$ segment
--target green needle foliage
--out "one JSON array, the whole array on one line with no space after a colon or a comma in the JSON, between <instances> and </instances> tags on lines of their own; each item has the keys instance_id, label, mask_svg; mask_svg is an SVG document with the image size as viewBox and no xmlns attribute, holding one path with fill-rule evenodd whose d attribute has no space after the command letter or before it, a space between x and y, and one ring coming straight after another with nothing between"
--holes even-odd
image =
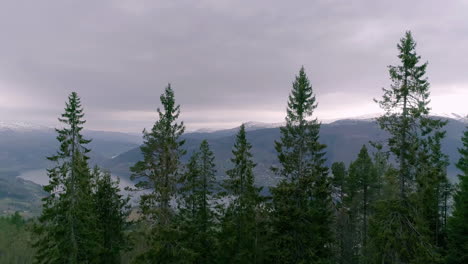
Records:
<instances>
[{"instance_id":1,"label":"green needle foliage","mask_svg":"<svg viewBox=\"0 0 468 264\"><path fill-rule=\"evenodd\" d=\"M337 202L338 206L341 206L345 198L346 189L346 185L348 173L346 169L346 165L342 162L334 162L331 167L332 174L331 183L331 184L333 188L333 193L336 198L337 198Z\"/></svg>"},{"instance_id":2,"label":"green needle foliage","mask_svg":"<svg viewBox=\"0 0 468 264\"><path fill-rule=\"evenodd\" d=\"M236 141L233 148L231 161L233 168L227 171L228 178L224 182L223 186L226 191L226 199L229 204L224 214L222 221L220 257L219 263L261 263L262 255L261 249L262 243L260 236L261 225L258 217L261 211L261 207L262 199L260 195L261 188L254 186L255 178L252 169L257 165L252 161L251 146L246 137L245 126L241 125L240 129L236 137Z\"/></svg>"},{"instance_id":3,"label":"green needle foliage","mask_svg":"<svg viewBox=\"0 0 468 264\"><path fill-rule=\"evenodd\" d=\"M440 130L446 122L429 118L429 83L425 75L427 63L419 64L420 59L415 50L416 44L410 31L406 33L397 46L399 53L398 57L401 61L401 65L388 67L392 84L389 89L383 89L384 95L378 103L386 113L377 120L381 127L390 134L388 146L398 164L397 169L397 176L398 193L397 200L388 200L378 204L375 220L380 222L374 226L381 239L373 245L380 247L375 250L382 253L376 255L375 262L418 263L424 262L429 263L434 262L438 258L434 243L430 239L427 216L418 209L425 206L433 206L437 210L437 204L426 205L426 199L418 199L426 182L435 177L431 169L433 165L429 165L422 170L423 163L427 163L427 159L421 158L420 154L425 152L423 147L432 144L430 141L440 136ZM390 237L381 237L384 233ZM439 159L444 159L439 154Z\"/></svg>"},{"instance_id":4,"label":"green needle foliage","mask_svg":"<svg viewBox=\"0 0 468 264\"><path fill-rule=\"evenodd\" d=\"M123 250L127 250L129 246L128 239L126 232L130 224L128 217L130 212L129 197L125 197L120 193L119 180L113 180L109 172L101 172L96 166L93 171L93 177L95 180L94 192L93 196L96 215L97 232L100 252L98 263L107 264L116 263L120 263L121 259L120 255Z\"/></svg>"},{"instance_id":5,"label":"green needle foliage","mask_svg":"<svg viewBox=\"0 0 468 264\"><path fill-rule=\"evenodd\" d=\"M468 263L468 127L462 138L463 147L458 149L461 156L456 165L461 172L458 176L459 180L456 192L454 196L453 214L448 221L448 242L447 263L453 264L458 263Z\"/></svg>"},{"instance_id":6,"label":"green needle foliage","mask_svg":"<svg viewBox=\"0 0 468 264\"><path fill-rule=\"evenodd\" d=\"M441 141L445 136L445 131L437 131L432 135L428 136L421 144L421 150L418 155L418 163L416 175L417 189L413 199L418 206L418 213L423 222L421 226L420 230L424 232L428 238L430 243L436 247L441 251L446 247L446 221L448 213L448 202L451 190L451 186L447 177L447 166L449 165L448 156L443 153L441 147ZM421 228L426 228L425 231Z\"/></svg>"},{"instance_id":7,"label":"green needle foliage","mask_svg":"<svg viewBox=\"0 0 468 264\"><path fill-rule=\"evenodd\" d=\"M216 201L215 197L213 193L216 189L216 171L214 161L215 157L209 146L208 142L205 139L201 144L198 151L192 155L187 166L188 170L181 179L182 186L180 190L179 212L178 216L180 223L180 228L182 231L181 242L183 246L181 253L184 257L185 261L192 263L216 263L216 229L216 214L214 208Z\"/></svg>"},{"instance_id":8,"label":"green needle foliage","mask_svg":"<svg viewBox=\"0 0 468 264\"><path fill-rule=\"evenodd\" d=\"M352 231L354 230L351 224L350 219L348 203L348 185L347 187L348 179L348 173L346 166L343 162L334 162L331 167L332 175L331 181L332 189L332 194L335 206L336 212L335 235L335 256L336 262L341 264L348 263L353 259L354 255L353 251L354 247L353 235Z\"/></svg>"},{"instance_id":9,"label":"green needle foliage","mask_svg":"<svg viewBox=\"0 0 468 264\"><path fill-rule=\"evenodd\" d=\"M159 117L150 131L143 130L143 135L144 143L140 148L143 156L143 160L137 162L131 169L132 173L131 180L137 180L135 191L142 191L140 198L140 206L142 217L150 227L150 234L148 237L149 250L139 258L140 261L154 263L174 263L178 257L177 231L174 226L174 218L175 212L171 206L171 202L176 192L176 184L177 180L180 175L180 157L186 153L181 147L185 143L180 138L184 131L184 124L177 122L180 112L180 106L175 104L174 93L169 83L164 92L160 97L164 110L157 109Z\"/></svg>"},{"instance_id":10,"label":"green needle foliage","mask_svg":"<svg viewBox=\"0 0 468 264\"><path fill-rule=\"evenodd\" d=\"M32 263L34 259L35 251L31 246L31 239L32 235L30 231L30 227L33 221L24 219L18 211L13 214L8 216L0 216L0 263L12 264Z\"/></svg>"},{"instance_id":11,"label":"green needle foliage","mask_svg":"<svg viewBox=\"0 0 468 264\"><path fill-rule=\"evenodd\" d=\"M96 216L93 209L92 178L88 165L88 158L87 154L90 150L86 146L90 141L83 138L81 131L85 122L79 96L74 91L68 98L64 112L58 120L65 126L61 129L56 129L58 134L57 139L61 145L56 155L47 158L56 165L48 171L50 183L43 188L49 195L43 199L43 210L35 230L38 239L34 244L37 250L35 263L92 263L96 261L99 248L97 242L96 232L97 228L96 221Z\"/></svg>"},{"instance_id":12,"label":"green needle foliage","mask_svg":"<svg viewBox=\"0 0 468 264\"><path fill-rule=\"evenodd\" d=\"M368 220L371 213L372 201L375 201L377 197L379 184L376 171L372 160L365 145L364 145L359 152L357 160L351 163L349 170L349 176L347 180L348 190L347 202L350 213L350 219L351 225L354 229L351 235L354 241L354 259L359 259L359 263L366 263L368 258L367 246L368 238Z\"/></svg>"},{"instance_id":13,"label":"green needle foliage","mask_svg":"<svg viewBox=\"0 0 468 264\"><path fill-rule=\"evenodd\" d=\"M401 65L395 66L389 66L389 73L392 84L389 89L383 88L384 94L381 101L378 102L381 108L385 111L385 115L382 116L377 120L381 127L390 133L390 139L387 141L391 151L396 157L399 164L399 176L400 196L403 200L407 198L407 193L414 189L414 166L417 164L415 158L423 131L429 128L432 124L427 117L429 110L428 106L429 100L429 83L424 76L426 71L427 63L418 65L420 59L415 50L416 44L412 36L411 32L406 32L405 37L401 39L397 46L400 53L398 57L401 61Z\"/></svg>"},{"instance_id":14,"label":"green needle foliage","mask_svg":"<svg viewBox=\"0 0 468 264\"><path fill-rule=\"evenodd\" d=\"M332 250L333 234L331 229L333 220L331 208L331 188L327 179L328 169L325 165L324 150L326 146L319 142L320 125L316 119L310 120L314 110L317 106L310 83L302 66L294 82L288 102L286 121L286 126L281 128L281 140L274 143L278 156L280 167L273 169L282 179L276 187L272 188L273 202L273 230L275 239L274 244L275 261L279 263L329 263L332 259Z\"/></svg>"}]
</instances>

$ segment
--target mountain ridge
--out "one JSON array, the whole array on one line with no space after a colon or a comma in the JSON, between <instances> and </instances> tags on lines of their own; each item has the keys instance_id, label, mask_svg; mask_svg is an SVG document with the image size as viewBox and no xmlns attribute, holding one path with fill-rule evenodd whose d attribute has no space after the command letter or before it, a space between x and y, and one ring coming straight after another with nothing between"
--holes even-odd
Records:
<instances>
[{"instance_id":1,"label":"mountain ridge","mask_svg":"<svg viewBox=\"0 0 468 264\"><path fill-rule=\"evenodd\" d=\"M327 145L326 151L327 165L331 165L332 162L338 161L342 161L348 164L357 157L359 150L363 144L367 144L371 141L376 141L383 142L388 136L386 132L380 129L377 123L372 119L343 119L327 124L322 124L320 134L320 141ZM253 146L252 150L255 162L258 164L255 170L256 174L259 179L258 184L265 185L271 185L275 183L275 175L271 174L270 167L277 164L276 157L276 153L274 149L274 141L279 139L280 135L279 128L265 128L252 130L247 132L247 137ZM218 177L222 178L226 169L229 169L230 164L231 150L238 128L234 128L207 133L187 133L182 136L186 141L185 148L189 154L185 155L185 160L192 152L196 150L202 140L207 139L214 152L216 159L216 165L218 172ZM446 127L447 135L443 142L443 150L450 158L449 174L452 179L456 178L456 170L453 164L458 158L457 148L461 145L461 136L466 124L460 121L448 118L449 122ZM135 148L114 157L111 161L106 161L103 165L119 175L126 177L130 175L128 168L141 158L141 156L139 148Z\"/></svg>"}]
</instances>

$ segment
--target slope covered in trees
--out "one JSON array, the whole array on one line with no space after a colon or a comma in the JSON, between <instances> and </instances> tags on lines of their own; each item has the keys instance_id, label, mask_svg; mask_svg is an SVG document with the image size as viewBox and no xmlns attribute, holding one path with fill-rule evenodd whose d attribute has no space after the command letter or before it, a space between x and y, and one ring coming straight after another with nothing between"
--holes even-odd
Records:
<instances>
[{"instance_id":1,"label":"slope covered in trees","mask_svg":"<svg viewBox=\"0 0 468 264\"><path fill-rule=\"evenodd\" d=\"M369 141L380 142L388 138L388 133L380 129L378 124L372 120L340 120L335 122L321 125L320 138L322 143L327 145L326 158L326 163L329 167L334 162L344 162L348 164L355 159L363 144L368 144ZM254 169L256 176L256 183L261 186L275 186L278 180L270 168L278 163L274 146L274 142L280 140L280 128L265 128L247 132L246 137L252 145L252 151L257 165ZM204 138L208 141L215 156L215 161L217 172L217 178L221 180L226 177L224 170L230 166L231 145L235 143L235 134L221 135L203 132L205 133L186 133L181 137L186 140L185 147L188 153L195 152ZM450 163L447 173L452 181L456 180L457 169L454 165L459 158L457 148L461 145L460 138L466 124L454 119L443 119L448 120L446 137L442 141L442 151L450 157ZM109 169L114 173L125 178L129 178L130 172L129 168L142 157L138 147L123 153L103 163L102 166ZM187 162L190 155L186 155L182 160Z\"/></svg>"}]
</instances>

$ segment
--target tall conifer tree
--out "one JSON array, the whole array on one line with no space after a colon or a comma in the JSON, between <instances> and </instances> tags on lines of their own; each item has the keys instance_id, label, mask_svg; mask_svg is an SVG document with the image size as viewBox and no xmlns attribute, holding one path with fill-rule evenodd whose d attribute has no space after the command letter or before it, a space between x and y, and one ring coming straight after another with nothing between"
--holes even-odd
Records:
<instances>
[{"instance_id":1,"label":"tall conifer tree","mask_svg":"<svg viewBox=\"0 0 468 264\"><path fill-rule=\"evenodd\" d=\"M256 165L252 159L251 146L246 137L245 126L241 125L240 129L236 137L236 141L233 148L231 161L233 168L227 171L228 178L224 182L223 186L226 191L227 198L230 202L222 220L222 234L220 263L261 263L262 251L259 249L263 246L259 238L259 221L257 217L259 213L262 199L260 195L261 188L255 186L255 180L253 169Z\"/></svg>"},{"instance_id":2,"label":"tall conifer tree","mask_svg":"<svg viewBox=\"0 0 468 264\"><path fill-rule=\"evenodd\" d=\"M383 89L384 93L382 100L377 102L386 113L377 120L380 126L390 134L388 145L398 163L397 169L398 175L397 182L399 190L397 199L384 201L377 207L383 211L376 213L382 222L373 226L383 229L377 233L393 236L380 240L383 244L377 243L373 245L385 247L375 250L381 253L375 262L389 261L397 263L424 262L432 262L437 258L434 246L425 233L427 229L424 218L418 210L419 204L414 198L414 194L421 186L417 184L425 180L418 173L419 160L418 156L422 147L435 131L439 130L446 124L442 121L429 118L429 83L425 75L427 63L419 64L420 59L415 50L416 44L410 31L406 33L397 46L399 53L398 57L401 61L401 65L388 67L392 84L389 89ZM385 217L384 212L390 214ZM394 219L390 223L387 219Z\"/></svg>"},{"instance_id":3,"label":"tall conifer tree","mask_svg":"<svg viewBox=\"0 0 468 264\"><path fill-rule=\"evenodd\" d=\"M178 257L178 253L177 232L173 225L174 211L171 206L171 202L176 192L176 182L180 174L181 165L180 157L186 153L182 148L184 141L179 138L183 133L185 128L183 122L179 123L177 122L180 112L180 106L176 105L173 90L169 84L166 88L164 93L160 96L160 100L163 106L163 110L157 109L159 118L155 123L150 131L143 130L143 135L144 143L140 148L143 156L143 160L137 162L131 169L132 173L131 180L137 180L136 190L145 191L140 197L140 207L143 219L151 226L151 233L148 237L148 241L150 248L148 252L138 259L145 262L170 263L174 263Z\"/></svg>"},{"instance_id":4,"label":"tall conifer tree","mask_svg":"<svg viewBox=\"0 0 468 264\"><path fill-rule=\"evenodd\" d=\"M460 172L458 175L459 181L454 198L453 213L448 222L448 246L447 263L451 264L460 263L468 263L468 126L463 135L462 140L463 146L458 150L461 156L456 165Z\"/></svg>"},{"instance_id":5,"label":"tall conifer tree","mask_svg":"<svg viewBox=\"0 0 468 264\"><path fill-rule=\"evenodd\" d=\"M96 217L97 232L99 247L99 260L95 263L108 264L121 263L121 253L129 247L129 241L126 233L130 224L128 219L130 212L129 197L125 197L120 193L119 180L113 180L110 173L106 171L102 172L98 167L94 167L93 173L95 182L93 198Z\"/></svg>"},{"instance_id":6,"label":"tall conifer tree","mask_svg":"<svg viewBox=\"0 0 468 264\"><path fill-rule=\"evenodd\" d=\"M85 146L91 141L84 138L81 133L85 122L83 110L77 93L73 92L69 95L65 110L59 120L65 127L55 130L58 134L57 139L60 144L59 152L47 158L56 165L48 170L49 184L43 187L48 194L43 200L43 210L39 219L39 223L35 229L38 238L34 245L37 249L36 263L91 263L96 261L98 252L96 230L96 219L93 208L92 189L92 178L88 165L88 155L89 149Z\"/></svg>"},{"instance_id":7,"label":"tall conifer tree","mask_svg":"<svg viewBox=\"0 0 468 264\"><path fill-rule=\"evenodd\" d=\"M350 223L348 197L348 172L344 163L342 162L334 162L331 167L332 175L331 182L333 189L332 193L336 211L335 233L336 239L336 245L335 256L336 262L341 264L350 263L354 256L353 253L354 243L352 233L353 229Z\"/></svg>"},{"instance_id":8,"label":"tall conifer tree","mask_svg":"<svg viewBox=\"0 0 468 264\"><path fill-rule=\"evenodd\" d=\"M348 203L350 211L352 224L354 228L354 232L352 235L355 242L355 252L354 257L358 259L360 264L368 262L367 252L368 230L368 220L371 212L372 202L376 199L378 188L377 174L372 160L365 145L361 149L356 160L350 165L348 181Z\"/></svg>"},{"instance_id":9,"label":"tall conifer tree","mask_svg":"<svg viewBox=\"0 0 468 264\"><path fill-rule=\"evenodd\" d=\"M447 166L449 165L448 156L442 152L441 140L445 137L445 131L436 131L433 135L429 135L425 140L421 140L421 149L418 154L418 160L416 172L416 179L417 185L416 192L414 196L414 200L417 205L419 214L423 223L419 226L425 226L426 230L422 229L420 231L425 233L428 237L430 242L441 251L445 248L446 236L445 230L448 207L448 199L450 195L450 184L447 177Z\"/></svg>"},{"instance_id":10,"label":"tall conifer tree","mask_svg":"<svg viewBox=\"0 0 468 264\"><path fill-rule=\"evenodd\" d=\"M331 183L331 184L333 188L333 194L338 201L339 204L342 204L345 198L346 189L346 185L348 173L346 169L346 165L342 162L334 162L331 167L332 174Z\"/></svg>"},{"instance_id":11,"label":"tall conifer tree","mask_svg":"<svg viewBox=\"0 0 468 264\"><path fill-rule=\"evenodd\" d=\"M317 105L310 82L306 75L303 66L294 82L288 102L286 121L286 126L281 128L281 140L274 143L278 156L280 167L273 169L282 179L276 188L272 188L273 200L273 225L275 240L275 261L281 263L329 263L332 258L332 241L333 234L331 230L333 219L331 208L331 191L327 177L328 169L325 165L325 146L319 142L320 123L315 119L310 120Z\"/></svg>"},{"instance_id":12,"label":"tall conifer tree","mask_svg":"<svg viewBox=\"0 0 468 264\"><path fill-rule=\"evenodd\" d=\"M213 193L216 189L216 171L214 161L214 154L211 150L208 143L205 139L201 144L198 151L192 155L187 166L188 170L184 175L181 182L179 208L180 227L183 233L181 239L184 248L185 260L191 263L215 263L216 258L215 223L216 217L214 207L216 203L215 198Z\"/></svg>"}]
</instances>

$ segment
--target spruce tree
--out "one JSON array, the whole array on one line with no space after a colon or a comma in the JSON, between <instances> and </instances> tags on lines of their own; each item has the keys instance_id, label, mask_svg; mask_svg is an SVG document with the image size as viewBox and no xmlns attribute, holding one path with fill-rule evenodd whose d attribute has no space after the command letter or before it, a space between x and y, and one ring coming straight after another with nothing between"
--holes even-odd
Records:
<instances>
[{"instance_id":1,"label":"spruce tree","mask_svg":"<svg viewBox=\"0 0 468 264\"><path fill-rule=\"evenodd\" d=\"M337 204L342 204L344 200L346 191L346 186L347 174L346 165L342 162L334 162L331 167L331 168L332 173L331 184L333 188L333 193L334 197L338 200Z\"/></svg>"},{"instance_id":2,"label":"spruce tree","mask_svg":"<svg viewBox=\"0 0 468 264\"><path fill-rule=\"evenodd\" d=\"M383 193L383 189L385 181L385 178L389 171L393 169L389 161L389 155L388 151L384 151L382 143L373 142L369 142L373 150L373 157L374 167L376 175L376 180L375 184L376 190L376 200L382 199Z\"/></svg>"},{"instance_id":3,"label":"spruce tree","mask_svg":"<svg viewBox=\"0 0 468 264\"><path fill-rule=\"evenodd\" d=\"M191 263L215 263L216 240L215 242L216 232L215 228L216 216L214 208L216 201L213 193L216 189L216 171L214 161L214 155L208 143L205 139L201 144L198 151L192 155L187 166L188 170L184 175L181 180L179 208L179 224L182 231L181 241L183 248L182 253L185 260Z\"/></svg>"},{"instance_id":4,"label":"spruce tree","mask_svg":"<svg viewBox=\"0 0 468 264\"><path fill-rule=\"evenodd\" d=\"M351 226L353 226L354 231L351 235L355 241L354 252L354 258L359 259L358 263L366 263L368 260L367 253L368 231L368 220L371 212L372 202L376 199L378 188L377 174L372 160L368 153L367 147L363 145L358 155L358 158L350 165L349 172L349 176L347 180L348 192L347 198L351 216L350 218Z\"/></svg>"},{"instance_id":5,"label":"spruce tree","mask_svg":"<svg viewBox=\"0 0 468 264\"><path fill-rule=\"evenodd\" d=\"M454 197L453 212L452 216L448 219L448 238L447 263L453 264L458 263L468 263L468 126L463 135L462 140L463 146L458 150L461 156L456 165L461 173L457 175L459 180Z\"/></svg>"},{"instance_id":6,"label":"spruce tree","mask_svg":"<svg viewBox=\"0 0 468 264\"><path fill-rule=\"evenodd\" d=\"M420 58L415 51L416 44L412 36L411 32L406 32L405 37L401 39L397 47L400 52L398 56L402 64L397 66L389 66L389 71L392 82L390 89L383 88L384 93L382 100L378 101L379 105L386 113L377 119L378 123L382 128L390 133L390 138L388 144L392 153L396 156L398 162L400 194L400 199L406 199L410 191L414 189L414 166L417 165L415 161L416 154L424 124L429 125L426 118L429 111L428 105L429 101L429 83L424 76L428 62L418 65Z\"/></svg>"},{"instance_id":7,"label":"spruce tree","mask_svg":"<svg viewBox=\"0 0 468 264\"><path fill-rule=\"evenodd\" d=\"M155 123L150 131L143 130L143 144L140 148L143 158L142 160L137 162L131 169L132 173L131 180L137 180L135 191L144 191L140 197L140 207L142 218L150 227L150 233L147 238L150 249L144 254L140 256L139 261L164 263L174 263L178 258L178 254L177 231L174 226L174 218L175 212L171 206L171 202L176 192L176 183L181 171L181 166L180 157L186 153L182 148L185 141L180 139L185 129L183 122L179 123L177 122L180 112L180 106L175 103L174 93L169 83L160 99L164 110L157 109L159 118Z\"/></svg>"},{"instance_id":8,"label":"spruce tree","mask_svg":"<svg viewBox=\"0 0 468 264\"><path fill-rule=\"evenodd\" d=\"M445 131L436 131L433 135L429 135L425 140L421 141L421 149L418 154L418 165L416 175L417 188L414 197L415 204L417 204L419 214L423 222L420 226L425 228L426 230L421 229L420 231L425 233L428 237L431 244L438 248L440 252L445 248L446 234L445 229L448 206L448 199L450 195L450 184L447 177L447 166L449 165L448 156L442 152L441 140L445 137Z\"/></svg>"},{"instance_id":9,"label":"spruce tree","mask_svg":"<svg viewBox=\"0 0 468 264\"><path fill-rule=\"evenodd\" d=\"M347 197L348 193L347 183L348 181L348 173L346 166L343 162L334 162L331 167L332 174L331 183L333 189L332 193L336 211L335 235L336 247L335 253L336 262L342 264L349 263L353 256L353 251L354 243L350 226L348 201Z\"/></svg>"},{"instance_id":10,"label":"spruce tree","mask_svg":"<svg viewBox=\"0 0 468 264\"><path fill-rule=\"evenodd\" d=\"M317 105L310 82L303 67L293 83L292 90L288 100L286 126L280 128L281 136L280 141L275 142L275 147L281 167L272 169L282 178L276 187L271 189L273 197L273 230L275 238L274 244L275 261L279 263L329 263L332 258L332 250L333 234L331 229L333 220L331 208L331 191L327 176L329 171L325 164L325 146L319 142L320 123L315 119L310 120Z\"/></svg>"},{"instance_id":11,"label":"spruce tree","mask_svg":"<svg viewBox=\"0 0 468 264\"><path fill-rule=\"evenodd\" d=\"M48 170L49 184L45 185L44 189L49 195L43 199L43 210L35 230L37 237L34 246L37 250L35 263L91 263L96 261L98 252L96 232L96 219L93 208L92 184L93 180L88 165L88 155L89 149L85 146L91 141L84 138L81 133L85 122L80 100L77 93L73 92L69 95L65 110L59 120L65 127L55 130L58 134L57 139L60 143L60 147L56 154L47 158L56 165Z\"/></svg>"},{"instance_id":12,"label":"spruce tree","mask_svg":"<svg viewBox=\"0 0 468 264\"><path fill-rule=\"evenodd\" d=\"M255 179L253 169L256 165L252 159L251 146L246 137L245 126L241 125L240 129L236 137L236 141L233 148L231 161L233 168L227 171L228 178L224 181L223 186L226 191L226 200L229 200L229 204L223 216L222 223L220 253L219 263L261 263L263 255L261 251L263 244L259 237L261 228L258 216L261 209L262 198L260 195L261 188L255 186Z\"/></svg>"},{"instance_id":13,"label":"spruce tree","mask_svg":"<svg viewBox=\"0 0 468 264\"><path fill-rule=\"evenodd\" d=\"M395 200L389 200L380 204L377 208L383 211L376 214L384 221L375 228L382 228L381 234L387 234L391 237L379 240L388 244L382 244L383 248L375 250L380 252L386 251L384 255L379 255L380 259L375 260L376 262L391 261L398 263L423 262L430 262L436 260L436 253L433 245L425 233L427 229L424 219L418 209L420 205L414 198L414 194L420 187L419 183L423 181L418 173L419 160L418 156L427 139L446 124L442 121L429 118L429 83L425 75L427 63L419 64L420 59L415 50L416 44L410 31L406 33L397 46L399 53L398 57L401 61L401 65L388 67L392 84L389 89L383 89L384 93L382 100L378 101L381 108L385 111L384 115L377 119L382 129L389 133L388 146L398 163L397 172L398 195ZM394 220L390 223L383 220L389 218ZM386 217L384 213L391 214Z\"/></svg>"},{"instance_id":14,"label":"spruce tree","mask_svg":"<svg viewBox=\"0 0 468 264\"><path fill-rule=\"evenodd\" d=\"M96 215L96 219L99 248L99 259L96 263L108 264L121 262L121 252L128 249L129 243L127 234L130 223L128 219L130 212L129 197L125 197L120 193L119 180L113 180L109 172L102 172L98 167L94 167L93 173L95 181L94 192L94 207Z\"/></svg>"}]
</instances>

